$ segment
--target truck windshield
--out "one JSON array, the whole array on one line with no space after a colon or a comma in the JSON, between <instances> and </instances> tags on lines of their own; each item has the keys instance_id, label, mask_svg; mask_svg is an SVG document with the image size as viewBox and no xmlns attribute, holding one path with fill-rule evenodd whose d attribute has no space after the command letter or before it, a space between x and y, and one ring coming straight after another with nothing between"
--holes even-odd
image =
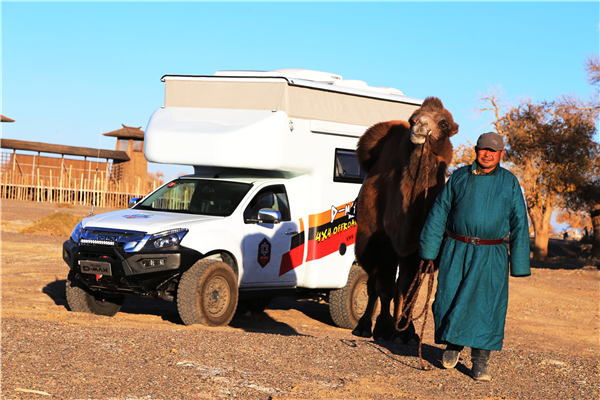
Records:
<instances>
[{"instance_id":1,"label":"truck windshield","mask_svg":"<svg viewBox=\"0 0 600 400\"><path fill-rule=\"evenodd\" d=\"M177 179L164 186L135 206L136 209L173 212L197 214L215 216L230 216L251 187L252 184L195 179Z\"/></svg>"}]
</instances>

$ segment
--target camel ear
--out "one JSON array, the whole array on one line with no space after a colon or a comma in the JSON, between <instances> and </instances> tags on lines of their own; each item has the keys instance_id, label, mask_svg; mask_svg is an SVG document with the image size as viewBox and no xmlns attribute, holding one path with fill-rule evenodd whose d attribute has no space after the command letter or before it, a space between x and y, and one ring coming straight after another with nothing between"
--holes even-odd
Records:
<instances>
[{"instance_id":1,"label":"camel ear","mask_svg":"<svg viewBox=\"0 0 600 400\"><path fill-rule=\"evenodd\" d=\"M449 136L451 137L458 133L459 125L455 123L452 123L450 132Z\"/></svg>"}]
</instances>

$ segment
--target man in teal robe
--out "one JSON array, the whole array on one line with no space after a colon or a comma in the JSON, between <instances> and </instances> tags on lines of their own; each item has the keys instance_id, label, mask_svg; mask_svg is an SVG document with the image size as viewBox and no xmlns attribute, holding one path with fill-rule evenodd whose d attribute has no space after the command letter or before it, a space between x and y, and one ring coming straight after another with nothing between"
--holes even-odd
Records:
<instances>
[{"instance_id":1,"label":"man in teal robe","mask_svg":"<svg viewBox=\"0 0 600 400\"><path fill-rule=\"evenodd\" d=\"M460 168L450 177L431 210L421 235L419 255L425 260L435 260L441 248L437 290L432 308L435 322L435 343L448 344L442 360L445 368L455 368L462 347L471 347L473 379L487 381L492 379L487 370L491 350L498 351L502 349L508 300L508 276L530 276L530 253L527 215L522 192L517 179L513 174L498 165L504 154L504 144L501 136L492 132L481 135L475 148L477 159L472 165ZM510 268L508 250L502 239L510 235Z\"/></svg>"}]
</instances>

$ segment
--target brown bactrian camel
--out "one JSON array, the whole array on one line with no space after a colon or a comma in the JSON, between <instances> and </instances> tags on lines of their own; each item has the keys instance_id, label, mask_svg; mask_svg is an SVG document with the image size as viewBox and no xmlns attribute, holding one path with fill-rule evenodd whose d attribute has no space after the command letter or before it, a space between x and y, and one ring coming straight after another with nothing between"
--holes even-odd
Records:
<instances>
[{"instance_id":1,"label":"brown bactrian camel","mask_svg":"<svg viewBox=\"0 0 600 400\"><path fill-rule=\"evenodd\" d=\"M407 121L391 121L379 123L369 128L359 140L356 153L361 168L367 174L358 199L355 253L359 263L369 276L367 284L368 292L368 303L365 313L352 333L358 336L389 340L395 339L397 335L405 343L418 339L412 323L401 333L397 333L395 320L390 313L390 304L394 298L394 317L398 317L398 313L406 299L410 286L418 272L420 261L418 253L420 235L429 212L438 194L444 186L446 170L452 159L452 146L449 138L458 132L458 127L451 114L437 97L428 97ZM380 300L381 310L371 333L372 317L378 297ZM405 326L401 320L398 326Z\"/></svg>"}]
</instances>

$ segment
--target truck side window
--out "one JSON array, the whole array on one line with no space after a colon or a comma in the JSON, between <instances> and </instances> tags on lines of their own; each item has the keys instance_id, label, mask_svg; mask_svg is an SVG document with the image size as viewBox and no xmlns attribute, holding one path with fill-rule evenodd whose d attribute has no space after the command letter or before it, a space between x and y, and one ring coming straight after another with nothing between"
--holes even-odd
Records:
<instances>
[{"instance_id":1,"label":"truck side window","mask_svg":"<svg viewBox=\"0 0 600 400\"><path fill-rule=\"evenodd\" d=\"M273 209L280 212L282 221L290 221L291 218L288 199L284 185L274 185L262 189L249 203L244 212L244 220L253 219L258 219L258 213L260 209L267 208Z\"/></svg>"},{"instance_id":2,"label":"truck side window","mask_svg":"<svg viewBox=\"0 0 600 400\"><path fill-rule=\"evenodd\" d=\"M365 176L364 172L360 168L356 159L354 150L340 149L336 149L335 152L334 177L334 182L358 183L362 184Z\"/></svg>"}]
</instances>

